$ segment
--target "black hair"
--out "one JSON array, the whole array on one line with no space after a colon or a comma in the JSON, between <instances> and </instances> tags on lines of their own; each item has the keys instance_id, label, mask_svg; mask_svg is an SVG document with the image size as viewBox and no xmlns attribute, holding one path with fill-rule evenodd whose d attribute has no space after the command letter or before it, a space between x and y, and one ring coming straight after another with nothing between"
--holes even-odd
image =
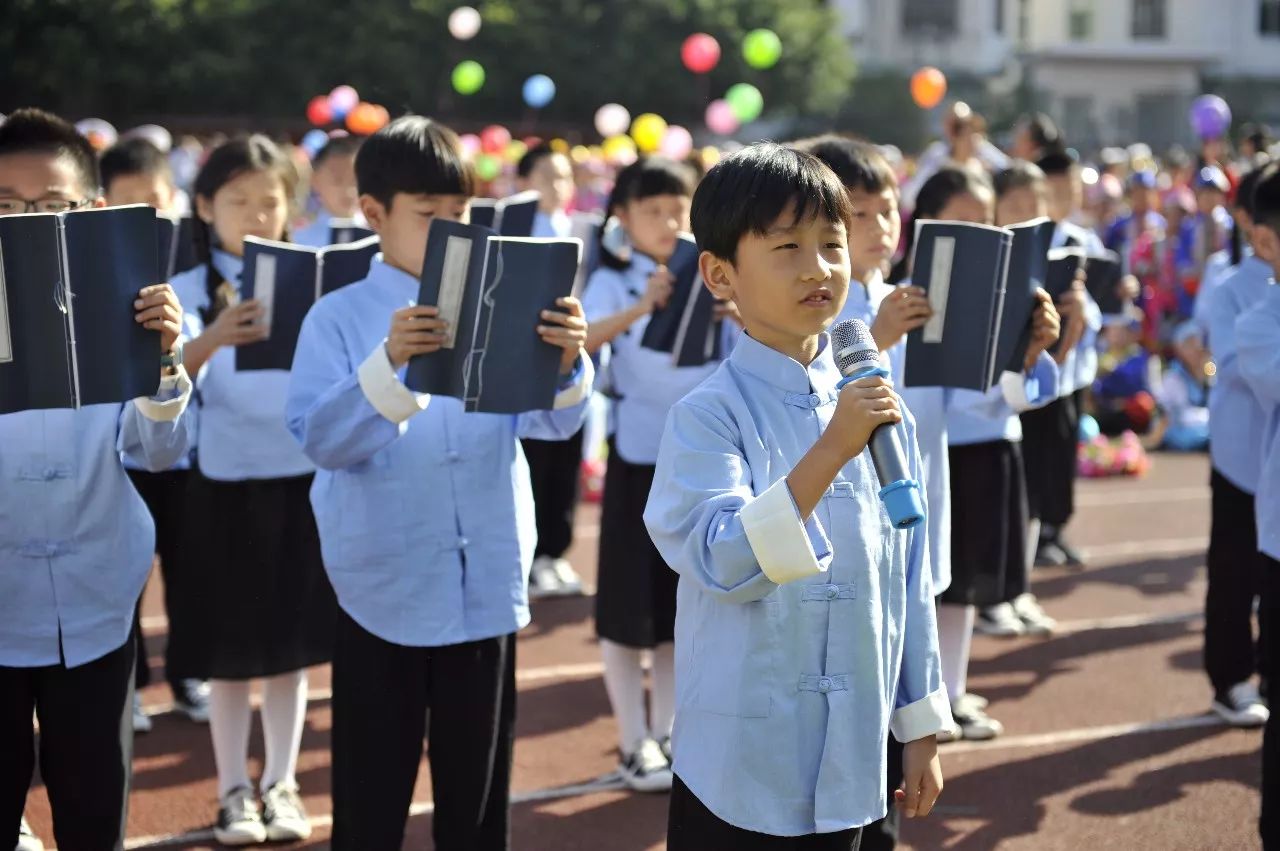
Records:
<instances>
[{"instance_id":1,"label":"black hair","mask_svg":"<svg viewBox=\"0 0 1280 851\"><path fill-rule=\"evenodd\" d=\"M102 187L104 191L109 191L111 184L116 178L135 175L160 176L172 182L172 172L168 159L152 142L143 138L134 138L121 141L106 151L101 157L99 165Z\"/></svg>"},{"instance_id":2,"label":"black hair","mask_svg":"<svg viewBox=\"0 0 1280 851\"><path fill-rule=\"evenodd\" d=\"M790 147L815 156L833 171L847 189L877 194L887 189L898 191L898 181L890 165L878 148L869 142L835 134L827 134L794 142Z\"/></svg>"},{"instance_id":3,"label":"black hair","mask_svg":"<svg viewBox=\"0 0 1280 851\"><path fill-rule=\"evenodd\" d=\"M0 156L31 153L44 153L70 160L76 171L82 189L88 198L95 198L100 192L100 180L96 156L91 144L73 125L56 115L36 108L20 108L11 113L0 127Z\"/></svg>"},{"instance_id":4,"label":"black hair","mask_svg":"<svg viewBox=\"0 0 1280 851\"><path fill-rule=\"evenodd\" d=\"M1046 154L1037 160L1036 164L1045 176L1063 176L1070 175L1078 165L1078 160L1065 150Z\"/></svg>"},{"instance_id":5,"label":"black hair","mask_svg":"<svg viewBox=\"0 0 1280 851\"><path fill-rule=\"evenodd\" d=\"M651 156L642 158L622 169L617 175L605 208L607 216L611 216L631 202L662 195L693 196L696 182L694 171L686 164L662 157ZM600 248L600 263L607 268L621 270L630 267L630 261L624 261L608 250L602 242ZM601 228L601 238L605 232Z\"/></svg>"},{"instance_id":6,"label":"black hair","mask_svg":"<svg viewBox=\"0 0 1280 851\"><path fill-rule=\"evenodd\" d=\"M1051 117L1041 111L1023 116L1021 123L1026 127L1033 142L1041 154L1054 153L1063 151L1065 146L1060 129Z\"/></svg>"},{"instance_id":7,"label":"black hair","mask_svg":"<svg viewBox=\"0 0 1280 851\"><path fill-rule=\"evenodd\" d=\"M993 185L997 199L1004 197L1008 193L1021 189L1030 189L1039 194L1043 194L1046 189L1046 174L1038 165L1022 160L1013 160L1008 167L994 176Z\"/></svg>"},{"instance_id":8,"label":"black hair","mask_svg":"<svg viewBox=\"0 0 1280 851\"><path fill-rule=\"evenodd\" d=\"M557 152L547 143L540 143L527 150L517 163L516 173L519 178L528 179L541 160L554 156Z\"/></svg>"},{"instance_id":9,"label":"black hair","mask_svg":"<svg viewBox=\"0 0 1280 851\"><path fill-rule=\"evenodd\" d=\"M736 152L710 169L694 195L691 210L692 229L699 249L736 264L739 241L746 235L765 235L789 206L794 209L794 224L820 217L849 227L852 215L847 191L834 172L815 156L773 143L758 143Z\"/></svg>"},{"instance_id":10,"label":"black hair","mask_svg":"<svg viewBox=\"0 0 1280 851\"><path fill-rule=\"evenodd\" d=\"M287 201L291 203L294 197L298 179L297 171L289 157L267 136L256 134L231 139L213 150L197 174L193 187L194 195L212 202L215 195L229 182L246 173L262 171L275 173L282 181ZM224 281L213 262L214 232L212 227L197 215L193 217L193 238L197 258L206 266L206 285L210 306L203 311L205 323L213 321L224 305L218 304L217 291Z\"/></svg>"},{"instance_id":11,"label":"black hair","mask_svg":"<svg viewBox=\"0 0 1280 851\"><path fill-rule=\"evenodd\" d=\"M1251 207L1255 224L1265 226L1280 236L1280 163L1271 163L1261 170L1252 194Z\"/></svg>"},{"instance_id":12,"label":"black hair","mask_svg":"<svg viewBox=\"0 0 1280 851\"><path fill-rule=\"evenodd\" d=\"M458 195L473 197L476 193L475 175L470 165L462 158L458 136L445 125L423 116L405 115L389 123L365 140L357 155L355 167L359 194L370 195L389 209L396 194L427 195Z\"/></svg>"},{"instance_id":13,"label":"black hair","mask_svg":"<svg viewBox=\"0 0 1280 851\"><path fill-rule=\"evenodd\" d=\"M896 284L906 279L911 273L910 265L914 246L916 220L937 219L953 198L964 194L981 195L992 195L994 190L985 173L973 169L956 166L944 166L924 183L917 196L911 220L904 224L906 238L904 254L891 270L888 282Z\"/></svg>"},{"instance_id":14,"label":"black hair","mask_svg":"<svg viewBox=\"0 0 1280 851\"><path fill-rule=\"evenodd\" d=\"M1271 128L1264 124L1247 123L1241 127L1240 138L1241 142L1248 140L1254 147L1255 153L1264 152L1268 149L1272 141L1272 133Z\"/></svg>"},{"instance_id":15,"label":"black hair","mask_svg":"<svg viewBox=\"0 0 1280 851\"><path fill-rule=\"evenodd\" d=\"M357 154L363 141L361 137L349 135L332 136L318 151L312 161L312 169L318 168L328 159L338 156L353 156Z\"/></svg>"},{"instance_id":16,"label":"black hair","mask_svg":"<svg viewBox=\"0 0 1280 851\"><path fill-rule=\"evenodd\" d=\"M1264 159L1255 168L1244 175L1237 186L1234 207L1246 215L1252 222L1260 221L1257 209L1257 188L1269 169L1276 167ZM1232 227L1230 238L1230 260L1232 265L1238 265L1243 258L1243 240L1242 227Z\"/></svg>"}]
</instances>

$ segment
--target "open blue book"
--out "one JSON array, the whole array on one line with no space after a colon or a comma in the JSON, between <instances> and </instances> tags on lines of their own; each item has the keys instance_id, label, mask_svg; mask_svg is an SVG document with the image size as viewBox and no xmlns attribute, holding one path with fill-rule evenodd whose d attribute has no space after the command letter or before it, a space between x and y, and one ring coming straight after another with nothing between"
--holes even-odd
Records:
<instances>
[{"instance_id":1,"label":"open blue book","mask_svg":"<svg viewBox=\"0 0 1280 851\"><path fill-rule=\"evenodd\" d=\"M161 281L165 283L174 277L199 265L194 239L194 223L191 216L172 216L157 212L157 237L160 267L162 272Z\"/></svg>"},{"instance_id":2,"label":"open blue book","mask_svg":"<svg viewBox=\"0 0 1280 851\"><path fill-rule=\"evenodd\" d=\"M410 359L404 383L413 391L455 397L471 412L510 413L552 409L559 386L562 350L543 341L536 331L542 310L559 310L556 301L571 294L583 246L575 239L502 238L486 227L436 219L431 225L417 303L437 306L448 325L448 339L439 351Z\"/></svg>"},{"instance_id":3,"label":"open blue book","mask_svg":"<svg viewBox=\"0 0 1280 851\"><path fill-rule=\"evenodd\" d=\"M996 378L995 363L996 340L1005 296L1005 284L1013 235L1009 230L979 224L922 220L916 223L911 282L925 290L934 313L924 326L908 333L904 385L910 387L938 386L987 392Z\"/></svg>"},{"instance_id":4,"label":"open blue book","mask_svg":"<svg viewBox=\"0 0 1280 851\"><path fill-rule=\"evenodd\" d=\"M657 351L671 353L674 366L699 366L721 357L722 323L715 319L715 299L704 285L698 266L699 252L692 238L682 235L677 242L676 248L666 266L675 279L670 298L665 306L654 311L641 339L641 346Z\"/></svg>"},{"instance_id":5,"label":"open blue book","mask_svg":"<svg viewBox=\"0 0 1280 851\"><path fill-rule=\"evenodd\" d=\"M348 218L330 218L329 223L330 232L329 239L329 245L339 245L361 241L376 235L374 231L363 224L363 219L359 220Z\"/></svg>"},{"instance_id":6,"label":"open blue book","mask_svg":"<svg viewBox=\"0 0 1280 851\"><path fill-rule=\"evenodd\" d=\"M1124 269L1120 256L1114 252L1109 251L1102 255L1091 255L1086 258L1086 288L1104 315L1118 315L1125 312L1132 302L1120 294L1119 287L1124 274Z\"/></svg>"},{"instance_id":7,"label":"open blue book","mask_svg":"<svg viewBox=\"0 0 1280 851\"><path fill-rule=\"evenodd\" d=\"M375 235L355 242L319 248L247 237L245 241L244 268L241 292L244 299L257 299L265 310L264 323L271 329L267 340L236 347L236 370L291 370L299 333L307 312L322 296L367 277L373 258L379 250L379 238Z\"/></svg>"},{"instance_id":8,"label":"open blue book","mask_svg":"<svg viewBox=\"0 0 1280 851\"><path fill-rule=\"evenodd\" d=\"M73 408L106 403L121 403L136 397L154 395L159 385L160 334L141 327L135 320L137 293L144 287L163 282L157 251L158 223L154 209L144 205L0 217L0 414L34 409Z\"/></svg>"},{"instance_id":9,"label":"open blue book","mask_svg":"<svg viewBox=\"0 0 1280 851\"><path fill-rule=\"evenodd\" d=\"M532 234L534 222L538 209L540 195L537 191L529 190L500 200L478 198L472 200L470 207L470 223L489 228L501 236L518 237L528 237Z\"/></svg>"},{"instance_id":10,"label":"open blue book","mask_svg":"<svg viewBox=\"0 0 1280 851\"><path fill-rule=\"evenodd\" d=\"M581 241L583 246L582 258L573 288L573 294L581 298L590 277L600 265L601 239L604 223L604 217L598 213L576 212L571 215L571 225L570 236Z\"/></svg>"},{"instance_id":11,"label":"open blue book","mask_svg":"<svg viewBox=\"0 0 1280 851\"><path fill-rule=\"evenodd\" d=\"M1031 339L1031 323L1036 304L1036 291L1045 287L1048 268L1048 255L1052 242L1055 226L1048 218L1042 218L1008 228L1013 235L1006 280L1006 292L999 326L995 378L1003 371L1022 372Z\"/></svg>"}]
</instances>

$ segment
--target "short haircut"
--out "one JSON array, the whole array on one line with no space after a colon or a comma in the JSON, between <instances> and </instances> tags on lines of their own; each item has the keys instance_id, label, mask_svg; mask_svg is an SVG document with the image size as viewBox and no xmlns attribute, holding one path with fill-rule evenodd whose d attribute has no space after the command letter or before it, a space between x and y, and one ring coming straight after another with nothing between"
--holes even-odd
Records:
<instances>
[{"instance_id":1,"label":"short haircut","mask_svg":"<svg viewBox=\"0 0 1280 851\"><path fill-rule=\"evenodd\" d=\"M892 169L878 147L868 142L834 134L827 134L797 141L790 146L795 149L815 156L831 169L847 189L877 194L887 189L899 190L898 181Z\"/></svg>"},{"instance_id":2,"label":"short haircut","mask_svg":"<svg viewBox=\"0 0 1280 851\"><path fill-rule=\"evenodd\" d=\"M1248 141L1252 143L1256 152L1266 151L1272 141L1272 133L1271 128L1264 124L1247 123L1241 127L1240 142Z\"/></svg>"},{"instance_id":3,"label":"short haircut","mask_svg":"<svg viewBox=\"0 0 1280 851\"><path fill-rule=\"evenodd\" d=\"M710 170L694 194L691 212L693 232L699 248L723 259L736 262L739 242L746 235L765 235L789 206L794 206L794 223L809 221L819 216L848 227L853 216L847 191L834 172L815 156L773 143L759 143L745 148L724 159Z\"/></svg>"},{"instance_id":4,"label":"short haircut","mask_svg":"<svg viewBox=\"0 0 1280 851\"><path fill-rule=\"evenodd\" d=\"M1033 143L1043 152L1061 151L1064 147L1062 135L1060 130L1052 118L1043 112L1037 112L1023 116L1021 121L1027 129Z\"/></svg>"},{"instance_id":5,"label":"short haircut","mask_svg":"<svg viewBox=\"0 0 1280 851\"><path fill-rule=\"evenodd\" d=\"M639 159L619 172L609 199L608 208L613 210L630 202L661 195L675 195L692 198L695 187L695 172L685 163L658 156L650 156Z\"/></svg>"},{"instance_id":6,"label":"short haircut","mask_svg":"<svg viewBox=\"0 0 1280 851\"><path fill-rule=\"evenodd\" d=\"M358 191L371 196L389 208L397 194L426 195L459 195L473 197L476 191L475 176L471 166L463 160L457 135L449 128L429 118L407 114L391 122L366 139L360 147L355 163Z\"/></svg>"},{"instance_id":7,"label":"short haircut","mask_svg":"<svg viewBox=\"0 0 1280 851\"><path fill-rule=\"evenodd\" d=\"M1260 172L1252 193L1252 214L1255 224L1267 227L1280 235L1280 163L1271 163Z\"/></svg>"},{"instance_id":8,"label":"short haircut","mask_svg":"<svg viewBox=\"0 0 1280 851\"><path fill-rule=\"evenodd\" d=\"M329 158L340 156L355 156L360 149L363 139L359 137L350 135L338 135L330 138L318 151L312 161L312 169L320 167Z\"/></svg>"},{"instance_id":9,"label":"short haircut","mask_svg":"<svg viewBox=\"0 0 1280 851\"><path fill-rule=\"evenodd\" d=\"M1037 160L1036 164L1046 177L1051 176L1068 176L1072 174L1079 164L1075 157L1065 151L1049 153Z\"/></svg>"},{"instance_id":10,"label":"short haircut","mask_svg":"<svg viewBox=\"0 0 1280 851\"><path fill-rule=\"evenodd\" d=\"M557 152L547 143L540 143L528 149L518 162L516 171L518 178L527 179L541 160L554 156Z\"/></svg>"},{"instance_id":11,"label":"short haircut","mask_svg":"<svg viewBox=\"0 0 1280 851\"><path fill-rule=\"evenodd\" d=\"M1046 174L1038 165L1026 161L1015 160L1009 166L994 177L994 187L997 198L1001 198L1011 192L1021 189L1029 189L1037 193L1043 193L1046 188Z\"/></svg>"},{"instance_id":12,"label":"short haircut","mask_svg":"<svg viewBox=\"0 0 1280 851\"><path fill-rule=\"evenodd\" d=\"M119 177L136 175L159 176L172 182L172 171L168 160L164 153L151 142L143 138L130 138L122 141L110 148L103 154L99 163L103 190L109 190L113 181Z\"/></svg>"},{"instance_id":13,"label":"short haircut","mask_svg":"<svg viewBox=\"0 0 1280 851\"><path fill-rule=\"evenodd\" d=\"M101 188L96 156L91 144L72 124L53 114L36 108L21 108L12 112L0 127L0 156L33 153L43 153L68 159L74 166L82 189L87 197L97 197Z\"/></svg>"}]
</instances>

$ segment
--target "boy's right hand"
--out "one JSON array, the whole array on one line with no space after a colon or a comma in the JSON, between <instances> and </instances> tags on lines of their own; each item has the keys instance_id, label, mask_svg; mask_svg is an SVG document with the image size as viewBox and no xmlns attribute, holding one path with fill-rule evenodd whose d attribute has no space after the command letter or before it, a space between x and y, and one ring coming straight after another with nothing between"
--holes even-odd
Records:
<instances>
[{"instance_id":1,"label":"boy's right hand","mask_svg":"<svg viewBox=\"0 0 1280 851\"><path fill-rule=\"evenodd\" d=\"M257 300L247 300L225 308L220 312L215 320L206 330L204 336L210 337L217 346L238 346L262 341L269 337L270 328L261 322L265 317L265 310Z\"/></svg>"},{"instance_id":2,"label":"boy's right hand","mask_svg":"<svg viewBox=\"0 0 1280 851\"><path fill-rule=\"evenodd\" d=\"M903 419L898 396L894 393L892 382L883 377L873 376L850 383L840 391L836 409L829 426L823 433L823 441L833 441L843 458L850 459L861 453L866 446L873 431L881 425L898 423Z\"/></svg>"},{"instance_id":3,"label":"boy's right hand","mask_svg":"<svg viewBox=\"0 0 1280 851\"><path fill-rule=\"evenodd\" d=\"M659 265L648 279L645 291L639 300L638 308L643 308L642 313L647 314L657 309L665 307L672 293L675 278L665 266Z\"/></svg>"},{"instance_id":4,"label":"boy's right hand","mask_svg":"<svg viewBox=\"0 0 1280 851\"><path fill-rule=\"evenodd\" d=\"M871 329L872 334L880 351L886 351L898 342L905 334L922 326L932 317L933 311L925 290L916 286L898 287L882 301Z\"/></svg>"},{"instance_id":5,"label":"boy's right hand","mask_svg":"<svg viewBox=\"0 0 1280 851\"><path fill-rule=\"evenodd\" d=\"M439 350L447 340L447 321L438 318L439 312L437 307L420 305L398 309L393 315L386 343L386 351L392 367L397 370L406 364L414 356L433 353Z\"/></svg>"}]
</instances>

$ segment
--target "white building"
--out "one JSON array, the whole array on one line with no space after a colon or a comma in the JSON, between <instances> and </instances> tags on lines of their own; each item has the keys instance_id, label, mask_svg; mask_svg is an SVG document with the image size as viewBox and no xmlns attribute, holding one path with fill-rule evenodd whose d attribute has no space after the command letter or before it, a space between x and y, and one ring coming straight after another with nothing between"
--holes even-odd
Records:
<instances>
[{"instance_id":1,"label":"white building","mask_svg":"<svg viewBox=\"0 0 1280 851\"><path fill-rule=\"evenodd\" d=\"M1215 89L1254 84L1242 101L1254 118L1280 121L1280 0L831 0L845 20L845 33L860 64L867 69L892 68L908 71L928 63L951 73L983 77L994 94L1010 94L1024 78L1037 94L1036 104L1057 118L1072 142L1084 147L1143 139L1159 146L1188 139L1187 106L1209 80Z\"/></svg>"}]
</instances>

